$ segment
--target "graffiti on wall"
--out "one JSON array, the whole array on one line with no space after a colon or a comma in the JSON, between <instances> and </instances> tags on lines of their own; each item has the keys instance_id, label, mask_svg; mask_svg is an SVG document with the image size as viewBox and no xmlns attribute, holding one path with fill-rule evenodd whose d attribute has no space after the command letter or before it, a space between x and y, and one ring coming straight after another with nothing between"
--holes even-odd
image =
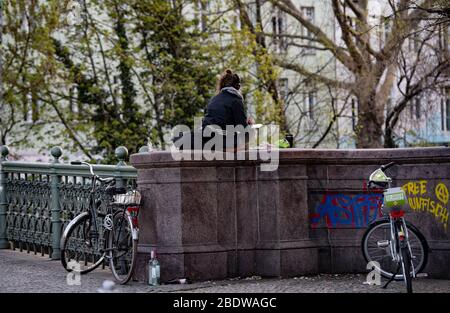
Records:
<instances>
[{"instance_id":1,"label":"graffiti on wall","mask_svg":"<svg viewBox=\"0 0 450 313\"><path fill-rule=\"evenodd\" d=\"M382 216L381 206L382 202L381 190L376 193L362 193L354 195L334 193L329 193L323 194L320 202L315 209L310 215L310 222L312 228L318 227L321 222L324 222L328 228L346 227L352 227L359 228L368 226L369 224ZM428 181L424 180L406 182L402 187L407 195L408 203L412 211L417 212L427 212L433 215L443 226L446 231L447 229L449 214L447 207L450 199L448 187L443 183L439 183L433 188L429 186Z\"/></svg>"},{"instance_id":2,"label":"graffiti on wall","mask_svg":"<svg viewBox=\"0 0 450 313\"><path fill-rule=\"evenodd\" d=\"M382 195L374 193L370 194L364 193L355 195L339 194L324 194L320 203L316 208L315 212L310 215L311 227L317 227L320 222L324 221L329 229L342 226L347 226L359 228L367 226L373 221L382 216L381 207L381 203Z\"/></svg>"},{"instance_id":3,"label":"graffiti on wall","mask_svg":"<svg viewBox=\"0 0 450 313\"><path fill-rule=\"evenodd\" d=\"M449 200L449 191L447 187L444 183L438 183L433 190L433 188L428 188L428 181L424 180L412 181L408 182L402 186L403 189L407 195L409 207L416 212L427 212L435 216L436 219L447 229L449 214L447 207Z\"/></svg>"}]
</instances>

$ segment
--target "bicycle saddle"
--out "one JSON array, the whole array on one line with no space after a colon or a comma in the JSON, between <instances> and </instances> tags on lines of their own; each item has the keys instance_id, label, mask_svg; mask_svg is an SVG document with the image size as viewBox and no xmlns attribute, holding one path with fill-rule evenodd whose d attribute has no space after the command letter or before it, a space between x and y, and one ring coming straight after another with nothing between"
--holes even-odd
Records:
<instances>
[{"instance_id":1,"label":"bicycle saddle","mask_svg":"<svg viewBox=\"0 0 450 313\"><path fill-rule=\"evenodd\" d=\"M122 187L118 188L114 185L112 185L105 188L105 192L109 195L124 194L126 193L126 188Z\"/></svg>"}]
</instances>

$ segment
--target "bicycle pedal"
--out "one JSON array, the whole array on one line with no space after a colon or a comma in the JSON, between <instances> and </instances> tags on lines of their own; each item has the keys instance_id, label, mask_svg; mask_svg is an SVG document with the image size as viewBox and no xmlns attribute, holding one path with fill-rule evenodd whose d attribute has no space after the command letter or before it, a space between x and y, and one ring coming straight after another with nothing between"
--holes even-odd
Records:
<instances>
[{"instance_id":1,"label":"bicycle pedal","mask_svg":"<svg viewBox=\"0 0 450 313\"><path fill-rule=\"evenodd\" d=\"M416 278L421 278L428 277L428 274L426 273L417 273L416 276Z\"/></svg>"}]
</instances>

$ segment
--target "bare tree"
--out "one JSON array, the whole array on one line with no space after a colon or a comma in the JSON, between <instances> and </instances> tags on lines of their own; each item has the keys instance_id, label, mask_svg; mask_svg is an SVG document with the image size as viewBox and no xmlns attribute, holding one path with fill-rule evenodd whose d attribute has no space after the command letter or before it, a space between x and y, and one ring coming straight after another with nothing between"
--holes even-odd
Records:
<instances>
[{"instance_id":1,"label":"bare tree","mask_svg":"<svg viewBox=\"0 0 450 313\"><path fill-rule=\"evenodd\" d=\"M426 12L438 15L438 17L445 19L447 19L447 23L450 16L450 4L448 0L436 0L428 7L424 7L417 1L412 1L412 7L426 11Z\"/></svg>"},{"instance_id":2,"label":"bare tree","mask_svg":"<svg viewBox=\"0 0 450 313\"><path fill-rule=\"evenodd\" d=\"M413 107L417 110L426 111L426 103L422 101L415 105L412 100L417 99L423 94L428 93L435 96L439 94L441 88L450 82L450 64L446 55L447 54L446 47L442 47L436 44L437 38L436 33L440 25L434 24L432 28L418 29L416 34L423 34L421 39L414 34L410 36L409 41L413 44L406 45L400 52L397 62L398 73L397 84L397 88L401 95L393 107L388 110L385 122L384 141L384 146L388 148L397 147L394 136L396 127L402 113L408 105Z\"/></svg>"},{"instance_id":3,"label":"bare tree","mask_svg":"<svg viewBox=\"0 0 450 313\"><path fill-rule=\"evenodd\" d=\"M395 82L396 62L401 50L402 45L412 30L416 28L420 21L430 15L427 11L420 9L410 9L411 1L407 0L389 1L393 13L383 21L391 24L391 29L383 45L378 49L372 46L373 26L369 21L369 13L368 0L364 0L356 2L348 0L332 0L333 13L342 34L342 46L329 37L320 27L306 18L301 10L290 0L272 0L273 5L285 12L294 20L314 35L314 40L318 47L330 51L349 75L349 79L343 80L333 79L311 71L294 60L277 58L276 63L283 68L291 70L334 88L346 89L358 99L358 123L356 129L357 140L356 144L358 148L383 147L383 128L385 120L385 106ZM421 8L428 8L433 1L424 0L420 2ZM350 15L354 17L352 22Z\"/></svg>"}]
</instances>

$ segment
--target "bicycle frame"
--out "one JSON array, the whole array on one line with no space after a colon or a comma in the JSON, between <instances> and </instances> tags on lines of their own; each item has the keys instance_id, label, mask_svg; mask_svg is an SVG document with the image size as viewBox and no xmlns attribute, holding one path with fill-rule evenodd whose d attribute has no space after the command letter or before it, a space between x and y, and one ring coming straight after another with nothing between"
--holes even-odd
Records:
<instances>
[{"instance_id":1,"label":"bicycle frame","mask_svg":"<svg viewBox=\"0 0 450 313\"><path fill-rule=\"evenodd\" d=\"M414 258L411 247L410 248L408 229L404 217L392 217L390 214L389 219L390 219L391 237L391 242L390 249L393 261L398 262L402 261L401 253L398 253L402 247L407 246L410 253L412 259ZM413 274L414 279L416 276L415 270L413 264L411 264L411 267Z\"/></svg>"},{"instance_id":2,"label":"bicycle frame","mask_svg":"<svg viewBox=\"0 0 450 313\"><path fill-rule=\"evenodd\" d=\"M90 239L98 239L99 235L99 230L97 220L97 215L98 203L95 199L95 193L97 189L97 179L104 183L106 180L100 178L94 173L92 165L86 162L79 162L88 166L89 166L90 172L92 176L92 186L90 191L89 210L89 214L91 225L90 224L89 235ZM108 233L113 229L107 229L104 235L105 240L104 242L104 246L100 248L100 242L97 240L97 245L96 249L102 253L107 252L114 249L114 248L108 246L106 238L108 237ZM108 204L108 212L106 212L106 216L114 214L112 210L112 206ZM129 214L128 211L128 207L124 205L123 210L125 214ZM134 234L137 233L136 229L133 229L133 240L134 238ZM119 234L120 236L121 227L119 227Z\"/></svg>"},{"instance_id":3,"label":"bicycle frame","mask_svg":"<svg viewBox=\"0 0 450 313\"><path fill-rule=\"evenodd\" d=\"M90 170L92 184L89 188L88 202L89 207L74 218L64 230L60 243L62 254L61 261L64 268L69 272L74 270L68 267L68 261L75 258L78 262L77 247L70 247L71 237L76 241L80 239L84 257L83 270L80 266L80 274L87 274L102 264L105 260L109 260L110 268L116 280L121 284L127 283L131 278L136 264L138 235L139 233L137 216L140 208L141 194L135 189L127 191L126 187L117 185L114 177L103 178L95 174L92 165L86 162L72 161L72 165L87 165ZM103 196L99 198L98 188L104 189L104 194L108 199Z\"/></svg>"},{"instance_id":4,"label":"bicycle frame","mask_svg":"<svg viewBox=\"0 0 450 313\"><path fill-rule=\"evenodd\" d=\"M407 246L411 256L411 265L412 272L414 279L416 276L415 269L412 260L414 258L411 247L409 241L409 235L408 230L404 216L404 210L401 209L397 211L385 212L383 203L381 208L383 213L388 215L390 226L390 236L391 238L389 246L391 254L393 261L397 263L401 262L402 264L403 273L405 273L404 265L400 251L400 249L406 245ZM392 182L390 179L388 182L388 187L385 191L391 187Z\"/></svg>"}]
</instances>

